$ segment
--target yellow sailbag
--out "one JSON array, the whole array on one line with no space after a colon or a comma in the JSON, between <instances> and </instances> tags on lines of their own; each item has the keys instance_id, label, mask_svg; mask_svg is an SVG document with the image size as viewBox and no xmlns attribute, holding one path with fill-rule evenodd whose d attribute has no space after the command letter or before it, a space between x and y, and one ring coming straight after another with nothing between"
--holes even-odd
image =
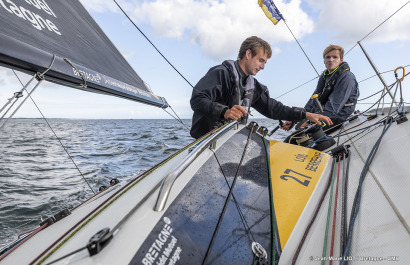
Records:
<instances>
[{"instance_id":1,"label":"yellow sailbag","mask_svg":"<svg viewBox=\"0 0 410 265\"><path fill-rule=\"evenodd\" d=\"M328 154L315 150L285 143L276 141L270 141L270 150L271 180L274 206L280 241L282 248L283 249L304 208L324 171L327 163L330 157Z\"/></svg>"}]
</instances>

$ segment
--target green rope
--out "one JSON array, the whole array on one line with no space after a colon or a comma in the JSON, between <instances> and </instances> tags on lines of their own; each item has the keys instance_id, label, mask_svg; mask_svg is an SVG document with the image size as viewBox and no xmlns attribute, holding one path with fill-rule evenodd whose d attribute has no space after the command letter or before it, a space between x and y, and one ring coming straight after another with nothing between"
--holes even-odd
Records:
<instances>
[{"instance_id":1,"label":"green rope","mask_svg":"<svg viewBox=\"0 0 410 265\"><path fill-rule=\"evenodd\" d=\"M269 193L271 204L271 215L270 213L271 218L272 244L271 243L272 251L272 260L271 264L275 264L276 260L275 237L276 225L274 215L274 205L273 200L272 181L271 177L270 158L270 154L265 142L265 138L266 134L262 137L262 141L264 144L266 155L268 172L269 176L268 175L269 185Z\"/></svg>"},{"instance_id":2,"label":"green rope","mask_svg":"<svg viewBox=\"0 0 410 265\"><path fill-rule=\"evenodd\" d=\"M329 203L327 219L325 234L324 241L322 256L324 258L326 257L327 243L329 226L331 213L332 204L333 192L334 181L336 173L336 163L334 163L332 179L331 184L330 196ZM325 259L322 259L321 264L321 265L325 265Z\"/></svg>"}]
</instances>

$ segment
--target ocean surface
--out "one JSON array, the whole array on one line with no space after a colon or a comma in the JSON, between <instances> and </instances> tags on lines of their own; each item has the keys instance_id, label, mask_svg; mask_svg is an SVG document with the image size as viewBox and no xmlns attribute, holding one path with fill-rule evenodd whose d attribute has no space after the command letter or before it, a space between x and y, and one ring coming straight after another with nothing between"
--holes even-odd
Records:
<instances>
[{"instance_id":1,"label":"ocean surface","mask_svg":"<svg viewBox=\"0 0 410 265\"><path fill-rule=\"evenodd\" d=\"M47 124L43 119L12 119L0 132L0 249L15 240L19 234L37 227L42 220L66 208L71 209L94 194L81 175L86 179L93 190L97 192L102 185L108 186L111 179L116 178L121 182L126 183L173 154L193 141L187 129L175 120L168 119L160 120L90 120L48 119L49 123L72 158L75 164L71 160ZM271 130L278 125L276 121L265 119L255 119L260 126L264 126ZM275 134L277 139L282 139L288 134L279 129ZM190 127L191 120L183 120Z\"/></svg>"}]
</instances>

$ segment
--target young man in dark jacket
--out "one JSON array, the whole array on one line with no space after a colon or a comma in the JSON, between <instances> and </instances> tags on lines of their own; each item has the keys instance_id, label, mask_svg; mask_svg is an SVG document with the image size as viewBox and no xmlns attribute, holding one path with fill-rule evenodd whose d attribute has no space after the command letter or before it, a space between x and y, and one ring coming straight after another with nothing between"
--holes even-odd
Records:
<instances>
[{"instance_id":1,"label":"young man in dark jacket","mask_svg":"<svg viewBox=\"0 0 410 265\"><path fill-rule=\"evenodd\" d=\"M357 100L360 94L359 92L358 83L348 64L343 61L344 50L341 46L335 45L330 45L323 51L323 57L326 70L321 75L316 88L313 94L318 95L318 99L321 105L323 110L322 114L331 118L335 126L333 129L336 129L354 112ZM304 108L308 111L316 113L320 112L319 107L315 104L313 99L310 99ZM284 124L283 128L286 130L290 128L291 122L287 120ZM300 126L303 127L307 125L307 123ZM325 126L328 128L331 126Z\"/></svg>"},{"instance_id":2,"label":"young man in dark jacket","mask_svg":"<svg viewBox=\"0 0 410 265\"><path fill-rule=\"evenodd\" d=\"M266 117L274 119L293 120L298 121L306 118L319 125L321 120L332 125L331 119L323 115L306 112L303 108L289 107L274 99L270 98L268 90L266 86L258 82L253 76L257 74L260 70L263 70L267 61L271 56L272 52L269 44L260 38L253 36L246 39L242 44L239 51L237 61L227 60L221 64L210 69L207 73L196 85L193 90L190 102L192 108L194 112L192 122L191 137L198 138L229 120L239 120L249 112L251 106Z\"/></svg>"}]
</instances>

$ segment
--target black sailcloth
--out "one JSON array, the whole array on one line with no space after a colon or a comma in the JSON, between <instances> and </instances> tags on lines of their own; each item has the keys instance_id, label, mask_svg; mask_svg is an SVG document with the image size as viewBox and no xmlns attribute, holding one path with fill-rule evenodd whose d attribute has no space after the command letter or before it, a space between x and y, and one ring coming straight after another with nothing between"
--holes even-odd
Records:
<instances>
[{"instance_id":1,"label":"black sailcloth","mask_svg":"<svg viewBox=\"0 0 410 265\"><path fill-rule=\"evenodd\" d=\"M44 71L50 64L54 54L56 59L52 67L45 77L49 81L77 88L84 83L82 76L86 79L87 86L80 88L88 91L112 95L164 108L168 106L164 98L154 95L128 63L84 8L78 0L8 0L0 2L0 64L6 67L20 70L30 74ZM72 64L71 66L64 58L68 59Z\"/></svg>"}]
</instances>

